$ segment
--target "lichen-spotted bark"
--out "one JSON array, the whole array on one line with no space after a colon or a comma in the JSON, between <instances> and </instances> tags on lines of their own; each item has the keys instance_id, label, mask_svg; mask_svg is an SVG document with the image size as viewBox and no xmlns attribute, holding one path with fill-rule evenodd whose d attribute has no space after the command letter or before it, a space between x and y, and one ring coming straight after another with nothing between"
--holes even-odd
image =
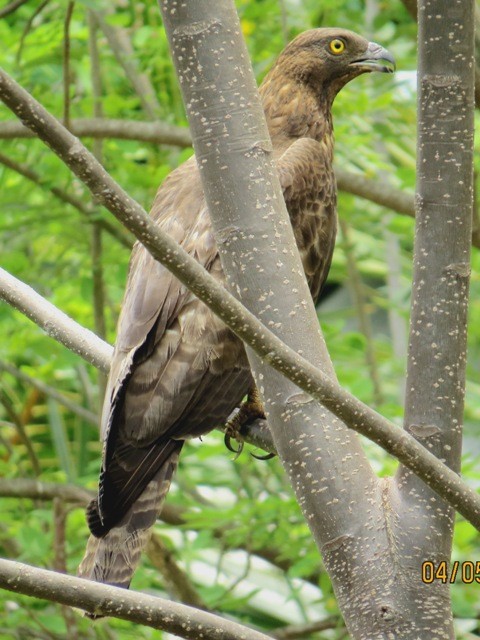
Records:
<instances>
[{"instance_id":1,"label":"lichen-spotted bark","mask_svg":"<svg viewBox=\"0 0 480 640\"><path fill-rule=\"evenodd\" d=\"M418 3L419 43L418 82L418 140L415 247L414 252L414 276L406 390L405 429L454 470L459 473L465 384L466 344L473 184L474 42L474 2L470 0L422 0ZM413 568L412 581L408 586L411 600L417 599L421 587L419 567L424 560L449 561L451 550L454 512L411 472L401 465L394 489L395 504L402 519L394 529L399 558ZM433 623L429 637L454 638L450 619L440 623L449 598L449 586L437 584L434 589L426 589L433 619L438 618L436 628Z\"/></svg>"}]
</instances>

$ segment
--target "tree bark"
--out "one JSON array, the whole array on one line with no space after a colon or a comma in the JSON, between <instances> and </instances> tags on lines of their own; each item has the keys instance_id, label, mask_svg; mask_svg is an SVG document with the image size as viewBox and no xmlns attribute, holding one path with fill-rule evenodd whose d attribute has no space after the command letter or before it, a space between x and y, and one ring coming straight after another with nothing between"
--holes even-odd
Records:
<instances>
[{"instance_id":1,"label":"tree bark","mask_svg":"<svg viewBox=\"0 0 480 640\"><path fill-rule=\"evenodd\" d=\"M440 459L444 461L456 472L460 471L465 375L471 228L473 197L474 35L474 0L438 0L433 4L425 0L420 0L418 7L419 34L418 89L418 142L415 253L405 409L405 428ZM454 638L452 619L448 617L449 583L437 580L426 589L420 584L419 568L424 561L449 562L453 535L454 512L444 501L440 500L404 466L400 466L392 491L400 519L393 529L401 562L412 566L412 580L407 584L412 616L425 636L432 638ZM429 612L414 606L422 593Z\"/></svg>"},{"instance_id":2,"label":"tree bark","mask_svg":"<svg viewBox=\"0 0 480 640\"><path fill-rule=\"evenodd\" d=\"M141 624L155 629L164 630L186 640L197 640L202 637L220 640L269 640L269 636L232 621L207 612L149 595L57 573L8 560L0 559L0 587L14 592L32 596L75 607L96 615L111 616Z\"/></svg>"},{"instance_id":3,"label":"tree bark","mask_svg":"<svg viewBox=\"0 0 480 640\"><path fill-rule=\"evenodd\" d=\"M102 371L108 371L113 350L111 346L106 343L92 332L80 326L68 316L47 301L32 288L15 278L0 267L0 298L19 310L42 328L49 335Z\"/></svg>"}]
</instances>

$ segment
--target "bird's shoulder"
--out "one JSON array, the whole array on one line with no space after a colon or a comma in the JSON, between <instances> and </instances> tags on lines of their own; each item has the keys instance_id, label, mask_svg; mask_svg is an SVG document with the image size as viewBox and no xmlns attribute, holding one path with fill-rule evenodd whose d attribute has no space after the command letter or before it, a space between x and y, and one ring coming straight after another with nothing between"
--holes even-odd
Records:
<instances>
[{"instance_id":1,"label":"bird's shoulder","mask_svg":"<svg viewBox=\"0 0 480 640\"><path fill-rule=\"evenodd\" d=\"M314 300L317 300L330 268L335 240L337 224L336 213L336 183L332 165L333 151L333 138L328 136L320 141L310 138L300 138L278 149L277 169L285 201L309 286Z\"/></svg>"},{"instance_id":2,"label":"bird's shoulder","mask_svg":"<svg viewBox=\"0 0 480 640\"><path fill-rule=\"evenodd\" d=\"M276 153L277 158L276 163L280 181L287 205L303 199L307 196L314 197L326 202L331 199L335 190L335 182L332 165L333 140L329 138L319 141L306 136L278 146Z\"/></svg>"}]
</instances>

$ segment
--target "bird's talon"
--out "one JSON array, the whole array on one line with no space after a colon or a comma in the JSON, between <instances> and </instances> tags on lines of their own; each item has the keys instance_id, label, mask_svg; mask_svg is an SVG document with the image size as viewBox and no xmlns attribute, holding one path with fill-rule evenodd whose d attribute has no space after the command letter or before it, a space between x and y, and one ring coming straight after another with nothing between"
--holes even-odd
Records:
<instances>
[{"instance_id":1,"label":"bird's talon","mask_svg":"<svg viewBox=\"0 0 480 640\"><path fill-rule=\"evenodd\" d=\"M251 456L258 460L264 461L269 460L275 457L276 455L277 454L271 453L270 453L263 455L257 455L253 453L250 453Z\"/></svg>"},{"instance_id":2,"label":"bird's talon","mask_svg":"<svg viewBox=\"0 0 480 640\"><path fill-rule=\"evenodd\" d=\"M238 448L236 450L232 445L231 440L231 436L229 433L225 433L224 440L225 445L227 449L233 453L235 453L237 458L240 455L243 449L243 442L241 442L237 440L238 444Z\"/></svg>"}]
</instances>

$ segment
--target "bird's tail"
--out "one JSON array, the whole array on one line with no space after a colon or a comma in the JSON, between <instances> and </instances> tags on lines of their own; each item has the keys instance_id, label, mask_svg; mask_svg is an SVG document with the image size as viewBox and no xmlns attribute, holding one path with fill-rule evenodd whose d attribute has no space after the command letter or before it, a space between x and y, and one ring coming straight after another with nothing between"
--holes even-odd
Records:
<instances>
[{"instance_id":1,"label":"bird's tail","mask_svg":"<svg viewBox=\"0 0 480 640\"><path fill-rule=\"evenodd\" d=\"M183 442L178 441L178 446L169 457L120 521L104 535L100 537L90 536L84 557L78 569L78 575L83 578L121 587L128 588L132 577L141 557L141 553L147 544L151 534L151 530L160 512L171 483L172 477L176 469ZM88 518L95 518L96 501L92 501L88 509Z\"/></svg>"}]
</instances>

